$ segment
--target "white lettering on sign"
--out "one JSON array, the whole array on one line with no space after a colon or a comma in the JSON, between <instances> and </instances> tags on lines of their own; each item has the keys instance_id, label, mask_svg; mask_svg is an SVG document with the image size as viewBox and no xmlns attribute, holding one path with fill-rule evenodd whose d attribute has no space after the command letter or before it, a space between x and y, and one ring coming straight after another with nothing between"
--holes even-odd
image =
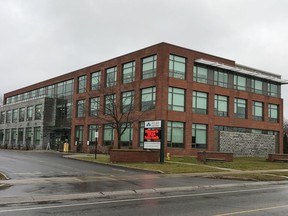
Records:
<instances>
[{"instance_id":1,"label":"white lettering on sign","mask_svg":"<svg viewBox=\"0 0 288 216\"><path fill-rule=\"evenodd\" d=\"M148 128L160 128L161 126L161 120L156 120L158 121L145 121L145 126L143 127Z\"/></svg>"},{"instance_id":2,"label":"white lettering on sign","mask_svg":"<svg viewBox=\"0 0 288 216\"><path fill-rule=\"evenodd\" d=\"M158 149L159 150L161 146L160 143L161 142L144 142L144 149Z\"/></svg>"}]
</instances>

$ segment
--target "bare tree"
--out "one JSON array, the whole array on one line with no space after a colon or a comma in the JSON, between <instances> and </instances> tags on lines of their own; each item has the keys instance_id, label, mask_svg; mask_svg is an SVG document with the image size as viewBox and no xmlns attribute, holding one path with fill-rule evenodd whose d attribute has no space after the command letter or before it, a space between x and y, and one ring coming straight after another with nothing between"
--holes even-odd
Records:
<instances>
[{"instance_id":1,"label":"bare tree","mask_svg":"<svg viewBox=\"0 0 288 216\"><path fill-rule=\"evenodd\" d=\"M95 118L96 124L107 124L111 126L116 132L117 138L116 142L114 146L119 149L121 148L121 137L130 125L141 120L145 111L149 111L155 107L155 102L141 104L141 98L143 99L140 91L135 91L135 84L132 82L125 85L116 85L116 82L113 77L107 77L108 80L105 87L101 85L101 88L99 85L98 92L99 98L95 97L93 103L89 103L95 107L90 107L89 112L89 116ZM90 97L90 101L93 96L87 91ZM100 97L101 98L105 101L101 101ZM136 110L135 108L140 109Z\"/></svg>"}]
</instances>

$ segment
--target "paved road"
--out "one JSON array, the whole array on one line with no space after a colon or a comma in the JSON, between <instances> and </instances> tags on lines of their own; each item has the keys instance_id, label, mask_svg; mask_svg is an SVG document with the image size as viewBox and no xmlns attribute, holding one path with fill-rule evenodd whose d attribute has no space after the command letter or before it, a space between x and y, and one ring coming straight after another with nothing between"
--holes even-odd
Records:
<instances>
[{"instance_id":1,"label":"paved road","mask_svg":"<svg viewBox=\"0 0 288 216\"><path fill-rule=\"evenodd\" d=\"M271 215L280 216L287 215L288 207L287 197L288 185L279 185L277 186L261 187L231 188L219 191L220 190L199 191L177 194L164 194L156 196L122 197L115 199L91 199L83 201L69 201L49 203L35 203L27 205L15 206L4 206L0 208L0 215L10 216L38 216L45 215L72 216L85 215L90 216L94 215L109 216L123 215L128 216L143 216L164 215L170 216L181 215L206 216L211 215L215 216L250 215L256 216Z\"/></svg>"},{"instance_id":2,"label":"paved road","mask_svg":"<svg viewBox=\"0 0 288 216\"><path fill-rule=\"evenodd\" d=\"M189 175L167 175L103 165L63 158L62 154L50 152L33 152L0 150L0 170L4 172L9 176L10 180L1 182L7 182L13 186L7 189L0 190L0 215L87 215L170 215L280 215L285 215L288 208L287 196L288 182L275 183L251 183L243 181L220 180L197 177Z\"/></svg>"}]
</instances>

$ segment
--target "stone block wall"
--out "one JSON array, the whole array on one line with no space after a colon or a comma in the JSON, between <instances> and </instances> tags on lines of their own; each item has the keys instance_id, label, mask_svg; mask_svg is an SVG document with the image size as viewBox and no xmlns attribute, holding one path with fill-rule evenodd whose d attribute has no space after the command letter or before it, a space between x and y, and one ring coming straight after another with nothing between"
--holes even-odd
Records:
<instances>
[{"instance_id":1,"label":"stone block wall","mask_svg":"<svg viewBox=\"0 0 288 216\"><path fill-rule=\"evenodd\" d=\"M220 131L220 147L219 151L222 152L230 152L234 153L234 156L244 156L248 157L259 156L267 156L268 154L275 153L275 136L273 135L258 134L246 133L232 132L224 131Z\"/></svg>"}]
</instances>

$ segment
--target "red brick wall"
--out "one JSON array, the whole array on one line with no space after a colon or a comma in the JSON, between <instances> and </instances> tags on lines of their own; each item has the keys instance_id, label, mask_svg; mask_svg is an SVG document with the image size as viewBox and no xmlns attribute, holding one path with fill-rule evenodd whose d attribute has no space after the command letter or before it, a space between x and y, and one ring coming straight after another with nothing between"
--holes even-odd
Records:
<instances>
[{"instance_id":1,"label":"red brick wall","mask_svg":"<svg viewBox=\"0 0 288 216\"><path fill-rule=\"evenodd\" d=\"M113 162L159 162L159 159L160 155L159 151L154 151L136 150L132 150L118 149L116 150L110 150L110 161Z\"/></svg>"}]
</instances>

